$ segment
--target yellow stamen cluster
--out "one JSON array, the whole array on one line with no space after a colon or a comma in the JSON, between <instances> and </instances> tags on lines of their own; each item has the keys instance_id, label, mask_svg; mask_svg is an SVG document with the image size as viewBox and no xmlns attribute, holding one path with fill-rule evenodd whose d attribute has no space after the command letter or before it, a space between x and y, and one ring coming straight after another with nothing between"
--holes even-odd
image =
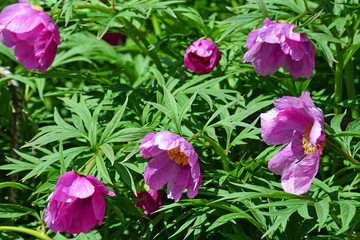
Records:
<instances>
[{"instance_id":1,"label":"yellow stamen cluster","mask_svg":"<svg viewBox=\"0 0 360 240\"><path fill-rule=\"evenodd\" d=\"M322 155L322 150L324 146L324 141L321 142L315 146L313 146L310 142L310 133L312 126L310 123L305 129L302 135L302 141L304 149L304 154L308 155L314 152L319 150L320 151L320 155Z\"/></svg>"},{"instance_id":2,"label":"yellow stamen cluster","mask_svg":"<svg viewBox=\"0 0 360 240\"><path fill-rule=\"evenodd\" d=\"M167 151L170 159L174 161L178 164L183 164L183 166L187 165L188 163L188 158L181 150L179 145L178 147L171 149Z\"/></svg>"}]
</instances>

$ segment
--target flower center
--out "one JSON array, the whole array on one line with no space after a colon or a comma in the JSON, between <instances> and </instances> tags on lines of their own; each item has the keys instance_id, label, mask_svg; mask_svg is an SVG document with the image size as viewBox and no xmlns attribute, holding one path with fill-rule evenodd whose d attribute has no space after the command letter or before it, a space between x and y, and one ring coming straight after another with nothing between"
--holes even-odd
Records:
<instances>
[{"instance_id":1,"label":"flower center","mask_svg":"<svg viewBox=\"0 0 360 240\"><path fill-rule=\"evenodd\" d=\"M174 161L178 164L183 164L183 166L187 165L188 163L188 158L181 150L179 145L178 147L171 149L167 151L170 159Z\"/></svg>"},{"instance_id":2,"label":"flower center","mask_svg":"<svg viewBox=\"0 0 360 240\"><path fill-rule=\"evenodd\" d=\"M313 146L310 142L310 133L312 126L310 123L305 129L302 135L302 141L304 149L304 154L308 155L314 152L319 150L320 151L319 154L322 155L322 150L324 147L325 146L324 141L322 141L318 144L315 146Z\"/></svg>"}]
</instances>

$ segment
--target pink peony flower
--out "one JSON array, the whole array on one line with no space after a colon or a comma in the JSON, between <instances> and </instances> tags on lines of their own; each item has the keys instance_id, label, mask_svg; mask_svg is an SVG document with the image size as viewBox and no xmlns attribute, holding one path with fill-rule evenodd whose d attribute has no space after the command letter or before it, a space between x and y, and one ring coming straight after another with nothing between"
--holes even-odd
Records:
<instances>
[{"instance_id":1,"label":"pink peony flower","mask_svg":"<svg viewBox=\"0 0 360 240\"><path fill-rule=\"evenodd\" d=\"M275 155L271 158L268 164L268 168L275 174L282 175L281 182L283 188L286 192L300 195L307 192L319 168L319 156L322 155L322 150L324 146L325 139L324 128L324 119L322 110L316 107L312 101L309 92L303 92L300 98L286 96L274 101L274 108L267 112L260 115L261 121L262 132L261 136L266 143L277 145L289 143L284 147Z\"/></svg>"},{"instance_id":2,"label":"pink peony flower","mask_svg":"<svg viewBox=\"0 0 360 240\"><path fill-rule=\"evenodd\" d=\"M4 45L14 50L16 59L23 64L26 69L33 69L37 68L39 71L44 72L50 67L55 57L57 51L57 47L60 43L59 31L56 25L50 16L46 13L32 8L31 4L25 3L17 3L5 7L0 14L0 24L1 40Z\"/></svg>"},{"instance_id":3,"label":"pink peony flower","mask_svg":"<svg viewBox=\"0 0 360 240\"><path fill-rule=\"evenodd\" d=\"M149 162L145 169L144 176L145 183L153 190L161 190L167 183L167 197L173 199L177 202L181 197L183 191L187 188L187 196L190 198L194 198L197 194L202 178L198 161L198 156L193 147L189 142L182 137L176 135L169 131L161 131L156 134L151 132L145 136L140 146L141 154L142 158L147 158L154 157Z\"/></svg>"},{"instance_id":4,"label":"pink peony flower","mask_svg":"<svg viewBox=\"0 0 360 240\"><path fill-rule=\"evenodd\" d=\"M206 39L200 39L195 41L189 46L184 55L184 65L191 70L196 72L198 74L203 73L207 73L213 70L213 68L217 66L221 58L221 53L219 49L214 42Z\"/></svg>"},{"instance_id":5,"label":"pink peony flower","mask_svg":"<svg viewBox=\"0 0 360 240\"><path fill-rule=\"evenodd\" d=\"M125 34L110 32L108 32L103 35L102 39L109 43L110 45L114 46L118 45L119 41L123 43L125 43L127 36L123 35Z\"/></svg>"},{"instance_id":6,"label":"pink peony flower","mask_svg":"<svg viewBox=\"0 0 360 240\"><path fill-rule=\"evenodd\" d=\"M81 232L88 233L97 223L101 226L105 213L106 207L103 194L110 196L115 196L114 192L107 190L101 182L93 176L80 175L77 173L69 171L71 172L66 172L59 178L54 191L49 197L48 200L50 200L45 212L45 222L48 228L53 230L55 233L62 232L68 232L72 234L77 234Z\"/></svg>"},{"instance_id":7,"label":"pink peony flower","mask_svg":"<svg viewBox=\"0 0 360 240\"><path fill-rule=\"evenodd\" d=\"M264 76L275 73L280 66L289 72L293 77L298 78L302 75L309 79L315 66L314 56L315 54L315 46L304 33L296 33L292 31L296 26L285 23L273 22L268 18L266 18L262 27L249 33L246 46L248 46L248 50L244 56L243 61L252 63L256 72Z\"/></svg>"},{"instance_id":8,"label":"pink peony flower","mask_svg":"<svg viewBox=\"0 0 360 240\"><path fill-rule=\"evenodd\" d=\"M152 213L159 209L159 207L163 205L160 192L158 190L154 190L150 189L149 191L143 191L137 194L137 196L134 195L134 198L139 199L144 199L134 204L137 207L141 208L145 210L144 213L149 216L155 215L157 215Z\"/></svg>"}]
</instances>

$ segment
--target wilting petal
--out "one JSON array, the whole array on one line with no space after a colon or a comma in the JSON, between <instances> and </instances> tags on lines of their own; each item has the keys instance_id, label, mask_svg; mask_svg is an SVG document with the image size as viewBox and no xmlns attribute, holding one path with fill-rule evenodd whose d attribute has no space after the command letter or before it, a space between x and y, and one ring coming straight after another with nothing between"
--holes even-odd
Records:
<instances>
[{"instance_id":1,"label":"wilting petal","mask_svg":"<svg viewBox=\"0 0 360 240\"><path fill-rule=\"evenodd\" d=\"M78 176L73 182L71 186L66 190L68 194L69 195L78 198L87 198L93 195L95 191L95 188L91 182L85 177L78 175Z\"/></svg>"},{"instance_id":2,"label":"wilting petal","mask_svg":"<svg viewBox=\"0 0 360 240\"><path fill-rule=\"evenodd\" d=\"M296 194L300 195L307 192L310 187L312 182L314 178L317 173L319 166L319 152L317 151L305 156L302 160L298 162L294 162L283 174L281 180L282 187L284 188L285 192Z\"/></svg>"}]
</instances>

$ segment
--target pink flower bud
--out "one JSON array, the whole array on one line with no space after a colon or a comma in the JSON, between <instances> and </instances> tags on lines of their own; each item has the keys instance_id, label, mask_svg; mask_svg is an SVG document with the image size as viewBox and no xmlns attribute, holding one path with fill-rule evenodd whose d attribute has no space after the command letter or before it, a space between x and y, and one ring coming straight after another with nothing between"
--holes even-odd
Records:
<instances>
[{"instance_id":1,"label":"pink flower bud","mask_svg":"<svg viewBox=\"0 0 360 240\"><path fill-rule=\"evenodd\" d=\"M15 56L18 61L21 62L26 69L33 69L37 68L39 71L44 72L50 67L56 55L57 47L60 43L59 31L56 25L50 16L45 12L32 8L31 4L23 3L18 3L7 6L0 12L0 28L1 40L4 45L14 50Z\"/></svg>"},{"instance_id":2,"label":"pink flower bud","mask_svg":"<svg viewBox=\"0 0 360 240\"><path fill-rule=\"evenodd\" d=\"M80 175L72 171L66 172L59 178L54 191L48 198L50 201L46 209L44 219L48 228L53 230L55 233L62 232L68 232L72 234L77 234L82 232L87 233L97 224L101 225L105 214L106 207L103 194L114 197L115 193L106 189L104 184L103 184L93 176Z\"/></svg>"},{"instance_id":3,"label":"pink flower bud","mask_svg":"<svg viewBox=\"0 0 360 240\"><path fill-rule=\"evenodd\" d=\"M152 213L159 209L159 207L163 205L160 192L158 190L154 190L150 189L149 191L144 191L137 194L137 196L134 195L134 198L139 199L144 199L134 204L137 207L144 209L144 213L149 216L156 215Z\"/></svg>"},{"instance_id":4,"label":"pink flower bud","mask_svg":"<svg viewBox=\"0 0 360 240\"><path fill-rule=\"evenodd\" d=\"M200 39L193 42L188 48L185 53L184 58L185 67L189 68L190 70L194 71L198 74L203 73L207 73L213 70L214 67L217 66L221 58L221 53L219 49L214 42L206 39Z\"/></svg>"},{"instance_id":5,"label":"pink flower bud","mask_svg":"<svg viewBox=\"0 0 360 240\"><path fill-rule=\"evenodd\" d=\"M262 27L249 33L246 46L248 46L248 50L244 56L243 61L252 63L256 72L264 76L275 73L280 66L289 72L293 77L298 78L303 75L309 79L315 66L314 56L315 54L315 46L304 33L296 33L292 31L296 26L285 23L273 22L268 18L266 18Z\"/></svg>"}]
</instances>

